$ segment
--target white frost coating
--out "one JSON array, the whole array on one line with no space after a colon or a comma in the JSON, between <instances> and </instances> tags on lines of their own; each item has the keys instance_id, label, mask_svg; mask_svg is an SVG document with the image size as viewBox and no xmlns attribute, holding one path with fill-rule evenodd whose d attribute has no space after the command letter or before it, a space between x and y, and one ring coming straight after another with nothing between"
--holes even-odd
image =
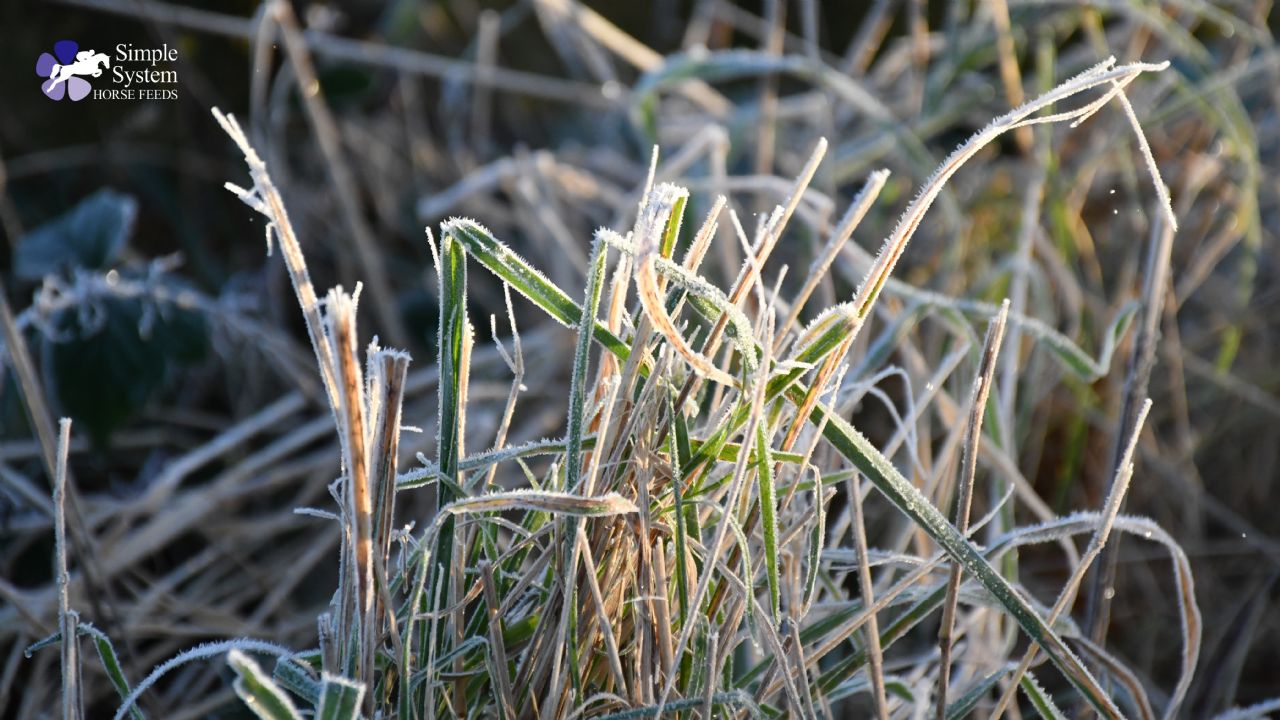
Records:
<instances>
[{"instance_id":1,"label":"white frost coating","mask_svg":"<svg viewBox=\"0 0 1280 720\"><path fill-rule=\"evenodd\" d=\"M1133 474L1132 456L1140 433L1152 404L1148 398L1142 406L1134 423L1134 427L1124 451L1118 468L1102 510L1101 518L1084 554L1073 569L1070 576L1060 591L1046 620L1051 624L1059 618L1075 600L1076 594L1085 574L1101 552L1110 535L1115 517L1118 513ZM993 714L1000 717L1012 699L1015 692L1014 687L1028 670L1035 657L1035 650L1028 650L1011 676L1008 687L1004 692ZM1007 313L1008 305L1007 299L1002 308L1002 313Z\"/></svg>"},{"instance_id":2,"label":"white frost coating","mask_svg":"<svg viewBox=\"0 0 1280 720\"><path fill-rule=\"evenodd\" d=\"M253 209L266 217L274 230L268 232L267 239L274 235L280 245L295 293L305 318L309 339L317 360L335 424L340 426L335 412L338 405L336 371L328 362L327 339L324 335L318 299L298 241L295 235L283 203L264 162L254 149L234 115L224 113L216 107L211 110L216 121L241 151L253 182L252 187L247 190L232 183L224 183L225 187Z\"/></svg>"},{"instance_id":3,"label":"white frost coating","mask_svg":"<svg viewBox=\"0 0 1280 720\"><path fill-rule=\"evenodd\" d=\"M136 704L139 697L169 671L193 661L218 655L234 650L270 654L287 658L295 653L275 643L249 638L239 638L223 641L204 643L188 649L155 667L149 675L135 687L118 708L113 720L121 720Z\"/></svg>"},{"instance_id":4,"label":"white frost coating","mask_svg":"<svg viewBox=\"0 0 1280 720\"><path fill-rule=\"evenodd\" d=\"M586 384L590 366L590 351L594 327L598 312L608 251L607 243L598 235L593 242L590 267L588 272L578 327L571 378L566 440L566 466L565 485L567 489L576 491L581 478L582 469L581 456L583 445L584 426L588 418L585 398L588 392Z\"/></svg>"},{"instance_id":5,"label":"white frost coating","mask_svg":"<svg viewBox=\"0 0 1280 720\"><path fill-rule=\"evenodd\" d=\"M432 256L433 265L436 269L437 276L440 272L440 259L439 250L434 235L429 226L425 230L427 240L427 244Z\"/></svg>"},{"instance_id":6,"label":"white frost coating","mask_svg":"<svg viewBox=\"0 0 1280 720\"><path fill-rule=\"evenodd\" d=\"M802 288L792 301L792 307L786 319L781 326L785 332L794 325L803 307L821 280L827 273L836 256L844 247L855 229L865 216L885 185L890 174L889 169L879 169L872 172L852 201L829 238L821 253L815 257L808 270L808 276ZM775 344L775 351L779 348Z\"/></svg>"},{"instance_id":7,"label":"white frost coating","mask_svg":"<svg viewBox=\"0 0 1280 720\"><path fill-rule=\"evenodd\" d=\"M1202 628L1202 616L1195 600L1194 583L1188 558L1175 539L1151 519L1139 516L1120 515L1115 517L1113 529L1161 544L1169 552L1175 575L1177 590L1176 594L1184 646L1180 677L1162 716L1167 720L1175 716L1189 689L1200 652ZM1009 531L995 540L988 555L992 559L1016 547L1054 542L1069 536L1093 532L1105 519L1102 512L1084 511Z\"/></svg>"},{"instance_id":8,"label":"white frost coating","mask_svg":"<svg viewBox=\"0 0 1280 720\"><path fill-rule=\"evenodd\" d=\"M1280 698L1273 698L1245 708L1236 708L1215 716L1214 720L1256 720L1268 717L1273 713L1280 711Z\"/></svg>"},{"instance_id":9,"label":"white frost coating","mask_svg":"<svg viewBox=\"0 0 1280 720\"><path fill-rule=\"evenodd\" d=\"M296 708L288 696L270 678L270 674L265 672L257 663L244 653L237 649L233 649L228 652L227 661L239 676L234 683L235 691L252 710L255 700L252 694L245 689L244 677L252 675L262 684L262 689L268 693L294 718L301 718ZM255 709L255 715L259 712Z\"/></svg>"},{"instance_id":10,"label":"white frost coating","mask_svg":"<svg viewBox=\"0 0 1280 720\"><path fill-rule=\"evenodd\" d=\"M966 161L1001 135L1022 126L1067 121L1083 121L1100 109L1103 103L1118 94L1123 87L1145 72L1157 72L1169 67L1167 62L1158 64L1136 63L1116 66L1113 56L1075 76L1048 92L997 118L950 154L922 187L918 195L909 205L883 245L866 277L856 293L854 303L860 315L865 315L902 254L907 243L921 223L925 214L945 184ZM1079 108L1036 118L1029 116L1058 102L1106 84L1113 84L1111 92ZM1158 192L1165 196L1158 175L1154 177Z\"/></svg>"},{"instance_id":11,"label":"white frost coating","mask_svg":"<svg viewBox=\"0 0 1280 720\"><path fill-rule=\"evenodd\" d=\"M793 353L793 357L798 357L804 354L814 342L834 324L839 321L856 322L857 316L853 303L845 302L827 308L811 321L801 332L797 339L795 347L798 349Z\"/></svg>"},{"instance_id":12,"label":"white frost coating","mask_svg":"<svg viewBox=\"0 0 1280 720\"><path fill-rule=\"evenodd\" d=\"M303 516L313 517L321 519L336 521L340 521L339 516L332 512L307 506L295 507L292 512L296 515Z\"/></svg>"},{"instance_id":13,"label":"white frost coating","mask_svg":"<svg viewBox=\"0 0 1280 720\"><path fill-rule=\"evenodd\" d=\"M692 348L674 325L664 306L658 288L655 265L659 242L675 203L682 197L687 197L688 190L664 182L653 189L637 220L636 243L637 249L635 275L637 291L642 305L655 327L697 373L717 383L732 386L736 384L734 378L714 365L712 361Z\"/></svg>"},{"instance_id":14,"label":"white frost coating","mask_svg":"<svg viewBox=\"0 0 1280 720\"><path fill-rule=\"evenodd\" d=\"M545 275L502 241L483 225L473 219L460 217L452 217L440 224L442 234L452 234L466 249L470 254L483 263L489 261L499 264L507 271L513 274L537 281L545 286L563 294L555 284ZM482 235L485 240L485 247L478 246L474 237L466 230L472 230ZM574 326L554 313L547 313L556 321L566 328ZM527 294L523 288L516 287L523 294Z\"/></svg>"},{"instance_id":15,"label":"white frost coating","mask_svg":"<svg viewBox=\"0 0 1280 720\"><path fill-rule=\"evenodd\" d=\"M457 500L441 508L439 512L442 520L445 515L461 515L480 512L523 510L559 513L570 515L594 517L637 513L638 509L634 502L615 492L589 497L571 493L529 489L525 488L470 497ZM441 524L433 520L433 525Z\"/></svg>"},{"instance_id":16,"label":"white frost coating","mask_svg":"<svg viewBox=\"0 0 1280 720\"><path fill-rule=\"evenodd\" d=\"M655 144L652 148L649 166L639 208L639 212L643 212L648 202L651 193L654 187L660 151L659 145Z\"/></svg>"},{"instance_id":17,"label":"white frost coating","mask_svg":"<svg viewBox=\"0 0 1280 720\"><path fill-rule=\"evenodd\" d=\"M1133 108L1126 95L1121 91L1117 96L1124 111L1125 116L1134 132L1157 195L1160 200L1171 229L1176 232L1178 225L1167 186L1162 179L1157 166L1151 149Z\"/></svg>"},{"instance_id":18,"label":"white frost coating","mask_svg":"<svg viewBox=\"0 0 1280 720\"><path fill-rule=\"evenodd\" d=\"M441 507L415 546L410 562L418 563L421 569L417 575L411 595L415 606L422 596L433 549L444 521L450 517L477 513L500 512L515 510L548 512L580 517L603 517L638 513L639 509L634 502L615 492L589 497L564 492L517 489L459 499ZM435 599L431 607L439 608L439 598ZM434 661L428 661L428 667L434 666ZM550 473L556 473L554 463Z\"/></svg>"},{"instance_id":19,"label":"white frost coating","mask_svg":"<svg viewBox=\"0 0 1280 720\"><path fill-rule=\"evenodd\" d=\"M651 258L658 273L691 295L708 300L721 312L726 315L734 331L731 338L742 357L748 371L754 371L758 366L758 359L751 325L746 316L719 288L701 276L681 265L655 254ZM597 231L597 237L610 245L629 255L636 256L639 252L634 244L614 231L602 228Z\"/></svg>"},{"instance_id":20,"label":"white frost coating","mask_svg":"<svg viewBox=\"0 0 1280 720\"><path fill-rule=\"evenodd\" d=\"M347 688L355 691L355 699L352 705L359 708L363 699L366 689L365 684L360 682L326 672L322 672L322 682L324 686L337 686ZM328 717L327 703L331 694L322 689L320 703L316 717Z\"/></svg>"},{"instance_id":21,"label":"white frost coating","mask_svg":"<svg viewBox=\"0 0 1280 720\"><path fill-rule=\"evenodd\" d=\"M524 457L559 454L565 450L565 438L544 438L517 445L488 450L459 460L459 471L469 471L483 468L493 464ZM418 459L424 467L412 469L398 474L395 481L399 489L433 479L439 472L438 466L422 453L418 453ZM583 437L583 444L596 441L596 434L588 434Z\"/></svg>"},{"instance_id":22,"label":"white frost coating","mask_svg":"<svg viewBox=\"0 0 1280 720\"><path fill-rule=\"evenodd\" d=\"M1066 720L1061 712L1053 703L1052 698L1032 673L1028 672L1025 675L1025 680L1030 684L1032 691L1038 694L1039 698L1032 698L1030 692L1023 688L1024 693L1035 703L1037 699L1048 704L1046 708L1041 708L1037 702L1036 706L1037 710L1044 710L1050 713L1050 720Z\"/></svg>"}]
</instances>

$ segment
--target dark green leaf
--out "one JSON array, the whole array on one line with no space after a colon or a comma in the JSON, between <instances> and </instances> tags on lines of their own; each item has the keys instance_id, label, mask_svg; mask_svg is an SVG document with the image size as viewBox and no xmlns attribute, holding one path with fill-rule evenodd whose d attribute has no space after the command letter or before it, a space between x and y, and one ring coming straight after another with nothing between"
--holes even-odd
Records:
<instances>
[{"instance_id":1,"label":"dark green leaf","mask_svg":"<svg viewBox=\"0 0 1280 720\"><path fill-rule=\"evenodd\" d=\"M142 337L139 329L142 313L140 301L113 298L99 302L95 313L82 313L75 309L62 312L55 319L55 327L60 337L58 342L46 339L45 352L46 367L63 410L99 442L105 442L110 433L135 415L144 405L163 380L167 365L164 354L158 351L154 339Z\"/></svg>"},{"instance_id":2,"label":"dark green leaf","mask_svg":"<svg viewBox=\"0 0 1280 720\"><path fill-rule=\"evenodd\" d=\"M66 213L30 231L19 242L14 252L13 274L22 279L37 280L48 274L70 267L88 268L93 269L107 267L117 259L131 232L137 212L137 202L132 196L121 194L109 189L102 189L83 200Z\"/></svg>"},{"instance_id":3,"label":"dark green leaf","mask_svg":"<svg viewBox=\"0 0 1280 720\"><path fill-rule=\"evenodd\" d=\"M53 319L57 337L44 340L46 372L63 410L89 431L97 442L104 443L111 433L135 416L163 383L170 367L199 361L208 351L208 330L202 313L173 306L144 309L143 303L137 299L107 298L98 301L88 312L88 306L63 311Z\"/></svg>"}]
</instances>

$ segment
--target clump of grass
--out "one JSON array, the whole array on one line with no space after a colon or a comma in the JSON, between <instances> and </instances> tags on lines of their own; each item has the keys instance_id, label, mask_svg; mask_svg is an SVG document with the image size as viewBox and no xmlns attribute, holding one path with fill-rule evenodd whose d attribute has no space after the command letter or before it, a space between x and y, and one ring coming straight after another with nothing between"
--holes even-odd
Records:
<instances>
[{"instance_id":1,"label":"clump of grass","mask_svg":"<svg viewBox=\"0 0 1280 720\"><path fill-rule=\"evenodd\" d=\"M958 482L914 482L846 419L864 390L849 378L850 355L924 214L965 161L1005 132L1055 122L1082 123L1155 65L1103 62L997 120L959 148L924 185L878 253L852 301L820 312L807 327L798 321L815 287L812 276L790 300L766 280L770 258L825 154L820 141L789 191L749 237L735 213L717 200L679 263L676 259L689 190L649 179L630 232L597 231L582 294L563 290L474 221L452 218L432 238L440 303L436 456L402 472L398 462L408 355L370 343L361 366L355 316L360 289L317 294L278 190L234 117L214 114L245 156L253 185L227 187L266 218L268 243L278 242L300 303L341 448L341 478L330 487L336 510L308 510L340 525L339 586L318 625L317 648L295 652L250 639L197 647L162 664L134 688L121 679L117 720L137 711L136 700L172 668L226 653L237 694L263 718L324 718L764 716L830 717L851 702L887 719L932 709L939 718L1002 712L1019 698L1047 717L1074 703L1106 717L1155 716L1147 686L1065 617L1085 573L1115 530L1155 539L1170 550L1184 650L1181 679L1159 702L1164 718L1178 713L1199 653L1200 621L1186 556L1151 522L1119 514L1147 404L1137 405L1104 507L1025 527L1002 523L1013 489L988 503L987 516L970 522L977 459L985 442L984 409L999 401L995 372L1005 325L1014 321L1007 303L993 316L964 421L949 436L965 446ZM511 316L513 350L500 349L516 376L493 448L467 454L467 415L474 333L468 315L468 274L474 262L575 334L564 437L521 445L503 444L522 388L522 348ZM1017 547L1062 543L1074 561L1071 575L1047 610L1020 581ZM748 260L729 287L718 289L698 272L725 214ZM876 172L829 239L812 272L820 275L848 240L885 181ZM396 495L433 491L436 505L413 529L395 530ZM63 640L68 698L75 694L76 643ZM892 547L870 547L869 525L894 527ZM1149 166L1168 228L1176 223L1152 161ZM938 637L937 647L900 653L908 638ZM1012 626L1027 639L1027 647L999 639ZM1080 533L1092 536L1082 558L1069 540ZM64 632L78 637L73 611L63 608ZM277 657L270 671L247 655L264 652ZM1032 667L1041 654L1055 669ZM954 523L939 509L956 504Z\"/></svg>"}]
</instances>

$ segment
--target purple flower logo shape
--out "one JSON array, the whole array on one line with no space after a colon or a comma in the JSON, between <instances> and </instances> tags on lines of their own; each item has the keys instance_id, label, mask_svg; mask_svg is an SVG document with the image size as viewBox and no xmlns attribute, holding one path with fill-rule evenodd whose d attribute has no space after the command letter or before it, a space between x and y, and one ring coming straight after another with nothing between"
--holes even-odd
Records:
<instances>
[{"instance_id":1,"label":"purple flower logo shape","mask_svg":"<svg viewBox=\"0 0 1280 720\"><path fill-rule=\"evenodd\" d=\"M104 67L109 68L111 59L104 53L97 53L92 50L80 51L77 42L70 40L61 40L55 44L53 53L41 53L36 64L36 72L43 80L41 88L46 97L56 101L68 97L73 101L79 101L89 94L91 87L89 83L83 76L100 77Z\"/></svg>"}]
</instances>

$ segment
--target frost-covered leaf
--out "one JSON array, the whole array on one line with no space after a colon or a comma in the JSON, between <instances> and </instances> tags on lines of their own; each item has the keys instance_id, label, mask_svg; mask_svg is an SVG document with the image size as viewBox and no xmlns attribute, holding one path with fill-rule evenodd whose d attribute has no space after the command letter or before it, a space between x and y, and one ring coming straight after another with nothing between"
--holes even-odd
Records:
<instances>
[{"instance_id":1,"label":"frost-covered leaf","mask_svg":"<svg viewBox=\"0 0 1280 720\"><path fill-rule=\"evenodd\" d=\"M48 274L70 267L97 269L109 266L118 258L132 230L137 213L137 202L134 197L108 189L102 189L87 197L66 213L28 232L15 247L13 262L14 274L21 279L37 280Z\"/></svg>"}]
</instances>

